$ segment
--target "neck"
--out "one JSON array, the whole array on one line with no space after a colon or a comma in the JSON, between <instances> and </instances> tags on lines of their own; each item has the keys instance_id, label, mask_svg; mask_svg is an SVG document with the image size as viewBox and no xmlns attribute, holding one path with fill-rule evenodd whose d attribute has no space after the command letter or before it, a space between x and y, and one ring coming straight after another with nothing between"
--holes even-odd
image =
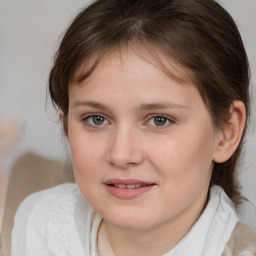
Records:
<instances>
[{"instance_id":1,"label":"neck","mask_svg":"<svg viewBox=\"0 0 256 256\"><path fill-rule=\"evenodd\" d=\"M114 253L114 255L126 256L137 255L143 256L156 255L162 255L172 249L182 238L185 234L181 235L176 233L174 229L170 235L170 230L164 230L165 228L161 230L157 231L145 230L136 231L122 230L108 226L107 227L108 239ZM165 234L168 233L168 235Z\"/></svg>"},{"instance_id":2,"label":"neck","mask_svg":"<svg viewBox=\"0 0 256 256\"><path fill-rule=\"evenodd\" d=\"M113 255L124 256L149 256L162 255L166 253L176 246L189 231L193 225L197 220L201 214L206 202L206 197L199 208L198 206L196 212L195 210L192 217L190 212L196 209L190 209L180 216L173 220L167 223L166 222L160 225L146 229L136 230L132 230L122 229L114 226L104 220L102 224L102 228L105 229L105 234L109 243L111 246L113 251Z\"/></svg>"}]
</instances>

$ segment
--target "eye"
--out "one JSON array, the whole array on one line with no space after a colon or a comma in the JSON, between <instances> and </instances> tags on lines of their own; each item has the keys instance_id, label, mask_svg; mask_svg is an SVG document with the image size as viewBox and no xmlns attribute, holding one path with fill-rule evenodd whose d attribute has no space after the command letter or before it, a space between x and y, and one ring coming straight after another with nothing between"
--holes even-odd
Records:
<instances>
[{"instance_id":1,"label":"eye","mask_svg":"<svg viewBox=\"0 0 256 256\"><path fill-rule=\"evenodd\" d=\"M109 124L108 120L104 117L101 115L96 114L92 115L86 116L83 118L84 123L85 121L88 125L95 126L99 126Z\"/></svg>"},{"instance_id":2,"label":"eye","mask_svg":"<svg viewBox=\"0 0 256 256\"><path fill-rule=\"evenodd\" d=\"M165 116L161 115L156 115L152 117L151 117L148 122L149 125L160 127L164 127L169 125L175 122L173 121L169 118Z\"/></svg>"}]
</instances>

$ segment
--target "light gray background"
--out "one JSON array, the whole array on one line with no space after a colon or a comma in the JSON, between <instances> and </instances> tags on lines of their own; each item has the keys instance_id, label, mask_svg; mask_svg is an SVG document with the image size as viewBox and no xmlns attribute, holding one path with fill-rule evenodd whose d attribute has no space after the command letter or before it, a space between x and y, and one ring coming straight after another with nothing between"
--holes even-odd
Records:
<instances>
[{"instance_id":1,"label":"light gray background","mask_svg":"<svg viewBox=\"0 0 256 256\"><path fill-rule=\"evenodd\" d=\"M55 111L50 106L50 101L46 102L46 89L48 73L51 67L52 58L57 47L62 34L74 15L90 1L72 0L0 0L0 120L15 117L20 118L24 126L23 138L20 144L12 154L12 161L24 152L31 151L49 158L64 161L65 157L65 151L61 136L60 128ZM252 91L253 115L255 117L256 87L255 89L256 75L256 0L220 0L222 4L231 14L237 23L245 43L251 66L252 82L255 91ZM246 141L245 159L241 165L241 179L243 187L243 192L256 206L256 132L251 129Z\"/></svg>"}]
</instances>

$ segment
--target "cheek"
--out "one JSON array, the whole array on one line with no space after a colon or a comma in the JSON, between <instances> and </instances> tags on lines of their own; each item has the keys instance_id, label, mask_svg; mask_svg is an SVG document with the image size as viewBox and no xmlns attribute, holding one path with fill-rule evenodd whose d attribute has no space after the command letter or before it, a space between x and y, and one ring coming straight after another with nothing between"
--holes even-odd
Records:
<instances>
[{"instance_id":1,"label":"cheek","mask_svg":"<svg viewBox=\"0 0 256 256\"><path fill-rule=\"evenodd\" d=\"M83 176L92 175L96 173L97 166L98 166L101 160L100 159L102 158L104 145L99 141L100 140L92 137L94 136L87 136L84 132L80 131L77 131L70 129L69 136L69 143L71 151L75 175L76 177L81 176Z\"/></svg>"},{"instance_id":2,"label":"cheek","mask_svg":"<svg viewBox=\"0 0 256 256\"><path fill-rule=\"evenodd\" d=\"M171 178L174 184L178 182L184 183L184 179L189 183L190 181L198 178L199 179L201 175L208 174L212 160L212 144L211 139L208 134L193 133L193 129L191 133L194 136L186 135L186 133L181 133L173 137L169 140L162 141L156 146L152 149L151 154L151 162L160 173L161 171L161 175L165 177Z\"/></svg>"},{"instance_id":3,"label":"cheek","mask_svg":"<svg viewBox=\"0 0 256 256\"><path fill-rule=\"evenodd\" d=\"M79 133L74 133L75 135L70 136L69 139L70 146L72 157L74 173L75 179L79 187L81 192L88 202L93 205L95 200L100 201L101 199L97 190L97 186L94 185L100 183L100 178L99 174L102 168L101 161L102 147L95 143L85 136L78 136Z\"/></svg>"}]
</instances>

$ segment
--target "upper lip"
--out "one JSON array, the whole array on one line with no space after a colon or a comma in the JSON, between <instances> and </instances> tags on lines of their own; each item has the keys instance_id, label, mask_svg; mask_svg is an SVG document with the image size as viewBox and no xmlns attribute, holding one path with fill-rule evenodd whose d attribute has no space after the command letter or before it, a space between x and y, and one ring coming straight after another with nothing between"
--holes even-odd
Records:
<instances>
[{"instance_id":1,"label":"upper lip","mask_svg":"<svg viewBox=\"0 0 256 256\"><path fill-rule=\"evenodd\" d=\"M123 185L130 185L134 184L147 185L152 185L156 183L144 181L136 179L118 179L114 178L116 179L110 179L105 182L104 183L104 184L109 185L116 185L114 184Z\"/></svg>"}]
</instances>

